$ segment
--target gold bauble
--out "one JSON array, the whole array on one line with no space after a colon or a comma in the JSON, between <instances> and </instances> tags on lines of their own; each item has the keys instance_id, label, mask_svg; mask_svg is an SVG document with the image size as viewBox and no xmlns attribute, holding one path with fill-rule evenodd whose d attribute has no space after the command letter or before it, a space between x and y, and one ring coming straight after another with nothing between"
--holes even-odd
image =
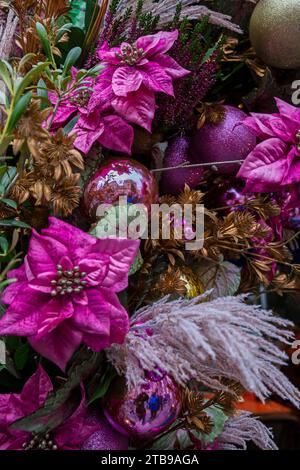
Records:
<instances>
[{"instance_id":1,"label":"gold bauble","mask_svg":"<svg viewBox=\"0 0 300 470\"><path fill-rule=\"evenodd\" d=\"M300 0L260 0L253 12L250 23L250 40L257 54L267 65L283 69L296 69L300 68Z\"/></svg>"}]
</instances>

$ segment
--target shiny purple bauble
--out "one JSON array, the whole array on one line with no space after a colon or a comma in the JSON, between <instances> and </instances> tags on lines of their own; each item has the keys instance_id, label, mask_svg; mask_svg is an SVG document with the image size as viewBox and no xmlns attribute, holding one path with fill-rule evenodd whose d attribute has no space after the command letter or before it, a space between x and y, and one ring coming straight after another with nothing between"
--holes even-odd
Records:
<instances>
[{"instance_id":1,"label":"shiny purple bauble","mask_svg":"<svg viewBox=\"0 0 300 470\"><path fill-rule=\"evenodd\" d=\"M119 433L111 426L107 420L102 414L94 412L90 417L90 421L91 423L99 425L99 430L95 431L84 443L81 448L83 450L128 450L128 438L125 436Z\"/></svg>"},{"instance_id":2,"label":"shiny purple bauble","mask_svg":"<svg viewBox=\"0 0 300 470\"><path fill-rule=\"evenodd\" d=\"M221 173L233 175L237 174L241 163L225 164L216 164L228 161L244 160L248 155L256 146L256 137L252 131L241 122L248 116L244 112L237 108L230 106L224 106L226 111L224 119L220 122L216 124L206 124L200 129L195 132L191 137L190 148L191 160L195 163L210 163L215 164Z\"/></svg>"},{"instance_id":3,"label":"shiny purple bauble","mask_svg":"<svg viewBox=\"0 0 300 470\"><path fill-rule=\"evenodd\" d=\"M162 172L160 183L160 189L162 193L175 195L183 191L186 183L192 190L198 185L203 175L203 169L199 167L200 168L182 168L174 170L167 170ZM183 136L181 137L176 137L170 141L164 157L163 166L165 168L175 167L190 163L189 158L189 140Z\"/></svg>"},{"instance_id":4,"label":"shiny purple bauble","mask_svg":"<svg viewBox=\"0 0 300 470\"><path fill-rule=\"evenodd\" d=\"M119 378L112 384L103 403L103 407L104 413L110 424L119 432L128 437L143 440L150 440L170 427L171 424L178 418L181 408L180 392L179 388L169 376L165 374L160 376L153 372L148 374L145 382L137 388L128 391L124 379Z\"/></svg>"},{"instance_id":5,"label":"shiny purple bauble","mask_svg":"<svg viewBox=\"0 0 300 470\"><path fill-rule=\"evenodd\" d=\"M156 181L152 173L143 165L133 159L125 158L113 158L102 164L88 183L84 191L84 207L86 212L90 217L95 218L98 206L102 204L118 204L120 196L126 196L128 204L144 204L150 213L151 204L157 203L158 199L158 189Z\"/></svg>"}]
</instances>

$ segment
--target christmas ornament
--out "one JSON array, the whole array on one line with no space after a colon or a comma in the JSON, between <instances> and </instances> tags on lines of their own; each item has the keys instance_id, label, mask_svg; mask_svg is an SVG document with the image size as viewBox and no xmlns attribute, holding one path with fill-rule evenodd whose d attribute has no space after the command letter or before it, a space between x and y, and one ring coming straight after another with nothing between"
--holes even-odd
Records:
<instances>
[{"instance_id":1,"label":"christmas ornament","mask_svg":"<svg viewBox=\"0 0 300 470\"><path fill-rule=\"evenodd\" d=\"M95 219L98 206L102 204L118 204L120 196L127 196L127 202L134 204L144 204L150 212L151 204L158 202L158 190L155 178L147 168L133 159L123 158L115 158L108 161L101 166L88 183L84 192L84 205L86 212Z\"/></svg>"},{"instance_id":2,"label":"christmas ornament","mask_svg":"<svg viewBox=\"0 0 300 470\"><path fill-rule=\"evenodd\" d=\"M244 160L250 152L254 149L256 142L256 137L252 131L241 123L247 116L244 112L237 108L230 106L225 106L226 113L223 120L217 124L205 124L201 129L197 130L191 138L191 145L190 149L192 162L197 163L210 163L215 164L220 172L228 174L236 174L239 168L239 163L223 164L218 165L216 164L228 161Z\"/></svg>"},{"instance_id":3,"label":"christmas ornament","mask_svg":"<svg viewBox=\"0 0 300 470\"><path fill-rule=\"evenodd\" d=\"M93 413L90 417L91 423L99 425L99 429L95 432L86 440L82 446L82 450L128 450L128 439L123 435L119 433L112 427L104 416L97 413Z\"/></svg>"},{"instance_id":4,"label":"christmas ornament","mask_svg":"<svg viewBox=\"0 0 300 470\"><path fill-rule=\"evenodd\" d=\"M181 192L184 188L186 183L191 189L196 187L202 178L203 173L203 169L199 167L200 168L182 168L174 170L167 170L162 172L162 176L160 182L160 188L162 193L177 194ZM163 168L175 167L183 165L190 164L189 157L189 142L187 138L183 136L177 137L170 141L168 148L167 148L163 164Z\"/></svg>"},{"instance_id":5,"label":"christmas ornament","mask_svg":"<svg viewBox=\"0 0 300 470\"><path fill-rule=\"evenodd\" d=\"M126 436L141 439L152 439L157 435L166 430L178 417L181 409L180 392L179 388L169 376L165 374L158 374L154 372L147 373L145 382L135 389L128 390L126 386L124 378L119 378L112 384L104 401L104 413L110 424L119 432Z\"/></svg>"},{"instance_id":6,"label":"christmas ornament","mask_svg":"<svg viewBox=\"0 0 300 470\"><path fill-rule=\"evenodd\" d=\"M257 54L267 65L284 69L296 69L300 67L300 30L299 26L300 18L300 4L299 0L260 0L253 12L250 23L250 40L255 49Z\"/></svg>"},{"instance_id":7,"label":"christmas ornament","mask_svg":"<svg viewBox=\"0 0 300 470\"><path fill-rule=\"evenodd\" d=\"M184 282L186 290L186 294L185 297L189 298L189 299L197 297L202 294L204 293L205 289L199 277L195 274L191 268L185 266L180 269L180 280Z\"/></svg>"}]
</instances>

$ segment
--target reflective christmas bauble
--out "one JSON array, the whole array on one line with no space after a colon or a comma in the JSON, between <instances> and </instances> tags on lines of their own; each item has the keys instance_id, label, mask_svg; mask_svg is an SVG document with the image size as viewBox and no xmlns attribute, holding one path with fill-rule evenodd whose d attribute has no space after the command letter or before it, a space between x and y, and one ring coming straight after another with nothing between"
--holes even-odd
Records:
<instances>
[{"instance_id":1,"label":"reflective christmas bauble","mask_svg":"<svg viewBox=\"0 0 300 470\"><path fill-rule=\"evenodd\" d=\"M186 289L186 293L185 297L190 298L194 298L204 293L205 289L200 279L197 275L191 268L187 267L184 267L180 269L180 279L184 282Z\"/></svg>"},{"instance_id":2,"label":"reflective christmas bauble","mask_svg":"<svg viewBox=\"0 0 300 470\"><path fill-rule=\"evenodd\" d=\"M151 172L143 165L133 159L123 158L115 158L103 163L88 183L84 192L84 204L85 210L90 217L95 218L98 207L102 204L110 204L114 205L119 203L119 197L126 196L128 204L144 204L147 208L149 214L151 205L158 201L158 189L156 181Z\"/></svg>"},{"instance_id":3,"label":"reflective christmas bauble","mask_svg":"<svg viewBox=\"0 0 300 470\"><path fill-rule=\"evenodd\" d=\"M190 164L189 157L189 140L184 136L181 137L176 137L170 141L164 157L163 166L166 170L162 172L160 183L161 192L165 194L172 194L176 195L183 191L186 183L192 190L198 185L203 175L203 168L181 168L172 170L172 169L167 170L167 168L176 167Z\"/></svg>"},{"instance_id":4,"label":"reflective christmas bauble","mask_svg":"<svg viewBox=\"0 0 300 470\"><path fill-rule=\"evenodd\" d=\"M178 417L181 409L180 392L179 388L169 376L165 374L159 375L154 372L147 373L145 382L137 388L128 390L124 379L119 378L113 382L103 403L104 413L110 424L119 432L126 436L143 440L153 439L157 435L166 430Z\"/></svg>"},{"instance_id":5,"label":"reflective christmas bauble","mask_svg":"<svg viewBox=\"0 0 300 470\"><path fill-rule=\"evenodd\" d=\"M250 22L250 40L257 54L267 65L283 69L296 69L300 68L300 4L299 0L260 0L254 10Z\"/></svg>"},{"instance_id":6,"label":"reflective christmas bauble","mask_svg":"<svg viewBox=\"0 0 300 470\"><path fill-rule=\"evenodd\" d=\"M223 119L216 124L208 123L194 133L191 138L191 144L190 148L191 160L195 163L210 163L215 165L221 173L230 174L234 175L238 172L240 163L223 163L230 161L237 161L244 160L254 148L256 144L256 137L252 131L241 122L248 116L244 112L237 108L230 106L225 106L225 113Z\"/></svg>"}]
</instances>

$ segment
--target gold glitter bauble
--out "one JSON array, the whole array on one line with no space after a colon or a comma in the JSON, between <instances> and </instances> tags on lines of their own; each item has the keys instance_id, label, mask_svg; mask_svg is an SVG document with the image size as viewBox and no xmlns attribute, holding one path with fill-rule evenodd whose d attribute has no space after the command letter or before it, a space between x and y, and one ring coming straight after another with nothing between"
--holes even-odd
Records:
<instances>
[{"instance_id":1,"label":"gold glitter bauble","mask_svg":"<svg viewBox=\"0 0 300 470\"><path fill-rule=\"evenodd\" d=\"M296 69L300 68L300 0L260 0L253 12L250 23L250 40L257 54L267 65L283 69Z\"/></svg>"}]
</instances>

